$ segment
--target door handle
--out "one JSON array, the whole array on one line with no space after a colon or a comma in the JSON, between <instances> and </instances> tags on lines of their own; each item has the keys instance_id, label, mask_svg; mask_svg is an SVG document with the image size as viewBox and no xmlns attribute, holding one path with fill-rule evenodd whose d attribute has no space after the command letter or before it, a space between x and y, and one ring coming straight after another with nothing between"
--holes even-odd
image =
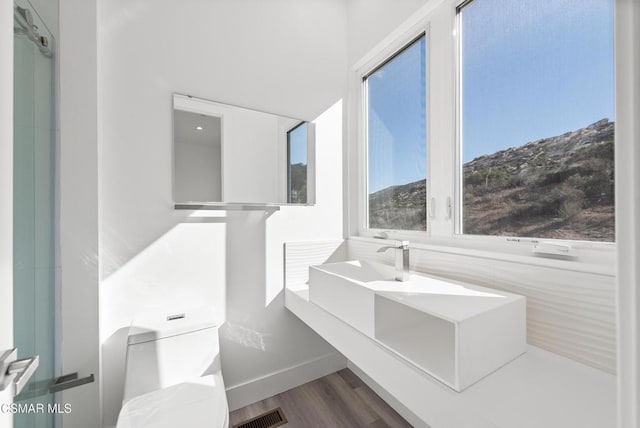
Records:
<instances>
[{"instance_id":1,"label":"door handle","mask_svg":"<svg viewBox=\"0 0 640 428\"><path fill-rule=\"evenodd\" d=\"M15 386L15 395L20 394L35 372L39 365L39 356L36 356L15 361L10 364L8 368L8 374L17 374L14 380Z\"/></svg>"},{"instance_id":2,"label":"door handle","mask_svg":"<svg viewBox=\"0 0 640 428\"><path fill-rule=\"evenodd\" d=\"M10 351L6 352L0 359L0 390L4 390L8 386L13 383L14 389L13 395L16 396L23 390L35 372L39 365L39 356L35 356L28 358L17 360L17 349L15 348Z\"/></svg>"},{"instance_id":3,"label":"door handle","mask_svg":"<svg viewBox=\"0 0 640 428\"><path fill-rule=\"evenodd\" d=\"M65 375L56 378L55 381L49 387L49 392L54 393L86 384L94 382L94 374L90 374L88 377L79 378L77 372Z\"/></svg>"}]
</instances>

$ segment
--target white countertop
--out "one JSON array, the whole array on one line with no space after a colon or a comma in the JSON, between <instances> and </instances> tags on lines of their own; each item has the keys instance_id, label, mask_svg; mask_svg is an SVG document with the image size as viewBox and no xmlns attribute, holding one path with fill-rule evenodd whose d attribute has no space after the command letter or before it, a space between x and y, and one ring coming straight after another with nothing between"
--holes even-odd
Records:
<instances>
[{"instance_id":1,"label":"white countertop","mask_svg":"<svg viewBox=\"0 0 640 428\"><path fill-rule=\"evenodd\" d=\"M432 428L486 428L603 428L616 427L616 377L612 375L536 347L528 346L526 353L460 393L451 390L425 374L421 374L408 364L402 362L381 346L312 303L308 299L308 292L303 286L294 291L286 289L286 306L312 328L397 399L418 418L430 424Z\"/></svg>"}]
</instances>

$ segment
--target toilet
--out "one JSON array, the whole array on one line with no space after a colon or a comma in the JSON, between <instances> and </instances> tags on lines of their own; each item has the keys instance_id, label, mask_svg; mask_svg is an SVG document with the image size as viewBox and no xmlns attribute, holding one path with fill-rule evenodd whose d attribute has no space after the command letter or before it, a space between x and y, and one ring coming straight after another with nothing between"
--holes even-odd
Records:
<instances>
[{"instance_id":1,"label":"toilet","mask_svg":"<svg viewBox=\"0 0 640 428\"><path fill-rule=\"evenodd\" d=\"M172 428L181 426L194 428L203 427L227 428L229 423L228 405L220 366L218 333L213 309L204 307L180 311L156 310L142 314L134 319L130 328L127 347L123 405L118 418L117 428Z\"/></svg>"}]
</instances>

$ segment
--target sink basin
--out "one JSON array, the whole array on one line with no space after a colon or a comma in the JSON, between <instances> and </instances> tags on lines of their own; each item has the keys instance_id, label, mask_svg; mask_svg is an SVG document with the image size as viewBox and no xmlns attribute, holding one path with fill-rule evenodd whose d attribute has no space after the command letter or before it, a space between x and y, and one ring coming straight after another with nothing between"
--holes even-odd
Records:
<instances>
[{"instance_id":1,"label":"sink basin","mask_svg":"<svg viewBox=\"0 0 640 428\"><path fill-rule=\"evenodd\" d=\"M392 282L396 284L394 268L383 264L365 261L346 261L309 267L309 300L318 305L355 328L371 337L374 335L374 300L376 287L372 283L379 282Z\"/></svg>"},{"instance_id":2,"label":"sink basin","mask_svg":"<svg viewBox=\"0 0 640 428\"><path fill-rule=\"evenodd\" d=\"M457 391L464 389L523 353L526 345L526 299L522 296L465 283L412 273L408 282L394 281L395 271L393 267L374 262L356 260L313 266L309 269L309 300L381 344L404 359Z\"/></svg>"}]
</instances>

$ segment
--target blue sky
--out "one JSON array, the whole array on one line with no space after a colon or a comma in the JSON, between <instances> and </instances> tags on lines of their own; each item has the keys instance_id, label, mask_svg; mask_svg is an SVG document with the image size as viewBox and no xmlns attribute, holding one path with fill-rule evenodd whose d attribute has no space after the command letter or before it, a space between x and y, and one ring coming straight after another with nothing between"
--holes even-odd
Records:
<instances>
[{"instance_id":1,"label":"blue sky","mask_svg":"<svg viewBox=\"0 0 640 428\"><path fill-rule=\"evenodd\" d=\"M602 118L614 119L613 16L613 0L475 0L462 10L463 161L539 139L557 135L586 126ZM424 63L425 45L424 39L403 52L392 61L368 77L369 193L392 185L413 182L426 176L425 76Z\"/></svg>"},{"instance_id":2,"label":"blue sky","mask_svg":"<svg viewBox=\"0 0 640 428\"><path fill-rule=\"evenodd\" d=\"M295 164L300 163L307 164L307 123L305 122L289 132L289 160L291 164Z\"/></svg>"},{"instance_id":3,"label":"blue sky","mask_svg":"<svg viewBox=\"0 0 640 428\"><path fill-rule=\"evenodd\" d=\"M368 91L368 117L369 193L374 192L393 184L403 184L416 181L426 176L426 148L425 141L426 135L425 114L426 108L425 73L425 38L423 37L367 78Z\"/></svg>"},{"instance_id":4,"label":"blue sky","mask_svg":"<svg viewBox=\"0 0 640 428\"><path fill-rule=\"evenodd\" d=\"M463 161L542 138L553 136L583 127L605 117L614 121L613 15L613 0L476 0L462 10L463 88Z\"/></svg>"}]
</instances>

